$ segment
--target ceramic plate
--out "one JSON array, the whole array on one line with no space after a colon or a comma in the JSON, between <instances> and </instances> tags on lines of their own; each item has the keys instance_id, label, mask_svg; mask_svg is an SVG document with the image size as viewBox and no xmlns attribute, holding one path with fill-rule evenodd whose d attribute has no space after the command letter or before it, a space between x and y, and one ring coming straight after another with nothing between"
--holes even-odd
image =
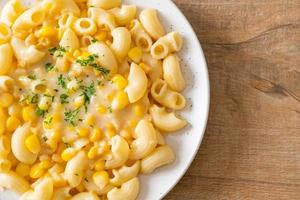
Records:
<instances>
[{"instance_id":1,"label":"ceramic plate","mask_svg":"<svg viewBox=\"0 0 300 200\"><path fill-rule=\"evenodd\" d=\"M176 161L172 164L161 168L155 171L153 174L140 176L141 182L141 189L138 200L158 200L163 198L177 183L185 173L193 160L198 150L204 134L208 116L209 106L209 79L204 55L201 47L196 35L188 21L176 6L171 0L124 0L124 4L136 4L139 8L139 9L151 7L157 9L159 12L164 25L168 31L176 30L180 32L184 38L184 47L180 54L182 61L182 68L189 87L185 89L184 94L187 98L188 105L182 114L189 122L189 126L179 132L170 134L167 137L167 142L173 149L177 157ZM0 200L12 200L17 199L16 195L9 191L0 192ZM0 0L0 9L6 1L7 0Z\"/></svg>"}]
</instances>

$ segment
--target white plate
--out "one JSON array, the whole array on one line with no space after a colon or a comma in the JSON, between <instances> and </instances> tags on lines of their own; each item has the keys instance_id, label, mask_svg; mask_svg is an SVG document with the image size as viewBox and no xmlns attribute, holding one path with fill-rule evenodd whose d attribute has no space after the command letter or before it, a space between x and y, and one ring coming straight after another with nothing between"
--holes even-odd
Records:
<instances>
[{"instance_id":1,"label":"white plate","mask_svg":"<svg viewBox=\"0 0 300 200\"><path fill-rule=\"evenodd\" d=\"M177 157L176 162L168 166L162 168L147 176L141 175L141 190L138 200L155 200L162 199L177 183L185 173L193 160L198 150L203 137L207 121L209 108L209 79L204 55L197 37L188 21L176 6L171 0L125 0L124 4L135 4L140 8L138 9L151 7L155 8L159 11L164 25L168 31L175 30L179 31L184 36L184 47L180 55L182 59L182 66L188 85L184 93L188 100L188 104L185 110L182 114L189 121L190 125L185 129L176 134L172 134L167 137L167 142L174 150ZM0 200L17 199L9 192L4 192L0 194ZM2 3L7 1L5 0L0 0L0 8L2 7Z\"/></svg>"}]
</instances>

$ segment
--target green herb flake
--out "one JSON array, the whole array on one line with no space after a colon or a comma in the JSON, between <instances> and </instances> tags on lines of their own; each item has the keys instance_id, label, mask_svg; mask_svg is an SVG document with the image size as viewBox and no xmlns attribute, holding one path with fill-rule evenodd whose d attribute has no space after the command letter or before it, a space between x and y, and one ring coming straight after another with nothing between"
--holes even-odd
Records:
<instances>
[{"instance_id":1,"label":"green herb flake","mask_svg":"<svg viewBox=\"0 0 300 200\"><path fill-rule=\"evenodd\" d=\"M101 72L101 74L105 76L109 74L110 72L111 71L107 69L98 65L97 63L92 63L91 66L96 70L100 72Z\"/></svg>"},{"instance_id":2,"label":"green herb flake","mask_svg":"<svg viewBox=\"0 0 300 200\"><path fill-rule=\"evenodd\" d=\"M112 113L113 111L112 107L110 105L108 108L109 113Z\"/></svg>"},{"instance_id":3,"label":"green herb flake","mask_svg":"<svg viewBox=\"0 0 300 200\"><path fill-rule=\"evenodd\" d=\"M89 182L87 176L86 178L85 176L84 181Z\"/></svg>"},{"instance_id":4,"label":"green herb flake","mask_svg":"<svg viewBox=\"0 0 300 200\"><path fill-rule=\"evenodd\" d=\"M79 107L78 109L74 110L71 110L67 111L64 113L65 117L65 121L69 123L74 126L76 125L77 117L80 111Z\"/></svg>"},{"instance_id":5,"label":"green herb flake","mask_svg":"<svg viewBox=\"0 0 300 200\"><path fill-rule=\"evenodd\" d=\"M48 139L46 136L43 136L43 140L46 142Z\"/></svg>"},{"instance_id":6,"label":"green herb flake","mask_svg":"<svg viewBox=\"0 0 300 200\"><path fill-rule=\"evenodd\" d=\"M83 90L80 96L83 96L84 100L84 105L86 113L87 111L87 105L90 104L91 98L96 92L95 86L93 81L90 86L81 86L82 91Z\"/></svg>"},{"instance_id":7,"label":"green herb flake","mask_svg":"<svg viewBox=\"0 0 300 200\"><path fill-rule=\"evenodd\" d=\"M36 80L37 79L36 75L29 75L26 77L32 80Z\"/></svg>"},{"instance_id":8,"label":"green herb flake","mask_svg":"<svg viewBox=\"0 0 300 200\"><path fill-rule=\"evenodd\" d=\"M53 56L56 51L57 51L57 47L52 47L54 48L49 48L48 51L50 54L51 55Z\"/></svg>"},{"instance_id":9,"label":"green herb flake","mask_svg":"<svg viewBox=\"0 0 300 200\"><path fill-rule=\"evenodd\" d=\"M71 148L72 147L71 144L67 143L64 143L66 147L67 148Z\"/></svg>"},{"instance_id":10,"label":"green herb flake","mask_svg":"<svg viewBox=\"0 0 300 200\"><path fill-rule=\"evenodd\" d=\"M65 48L61 46L57 47L55 47L48 49L48 53L49 51L50 55L55 56L59 58L59 57L63 57L66 52L67 52L66 48Z\"/></svg>"},{"instance_id":11,"label":"green herb flake","mask_svg":"<svg viewBox=\"0 0 300 200\"><path fill-rule=\"evenodd\" d=\"M53 70L54 69L54 65L51 63L46 63L45 66L46 71L49 72Z\"/></svg>"},{"instance_id":12,"label":"green herb flake","mask_svg":"<svg viewBox=\"0 0 300 200\"><path fill-rule=\"evenodd\" d=\"M30 99L29 102L30 104L34 104L38 103L39 99L39 98L38 94L32 94L34 95L28 98Z\"/></svg>"},{"instance_id":13,"label":"green herb flake","mask_svg":"<svg viewBox=\"0 0 300 200\"><path fill-rule=\"evenodd\" d=\"M68 98L70 97L66 94L61 94L60 96L61 104L65 104L69 103Z\"/></svg>"},{"instance_id":14,"label":"green herb flake","mask_svg":"<svg viewBox=\"0 0 300 200\"><path fill-rule=\"evenodd\" d=\"M38 107L36 107L35 111L36 115L41 116L39 117L44 117L47 111L48 110L43 110Z\"/></svg>"},{"instance_id":15,"label":"green herb flake","mask_svg":"<svg viewBox=\"0 0 300 200\"><path fill-rule=\"evenodd\" d=\"M108 75L110 72L111 71L97 64L96 59L97 58L98 58L100 57L96 54L92 54L94 55L90 55L86 58L77 59L76 62L77 63L79 64L83 67L91 66L91 67L100 72L101 72L102 75Z\"/></svg>"},{"instance_id":16,"label":"green herb flake","mask_svg":"<svg viewBox=\"0 0 300 200\"><path fill-rule=\"evenodd\" d=\"M98 40L94 38L90 41L93 43L99 42L98 41Z\"/></svg>"},{"instance_id":17,"label":"green herb flake","mask_svg":"<svg viewBox=\"0 0 300 200\"><path fill-rule=\"evenodd\" d=\"M77 63L81 65L82 67L86 67L92 63L96 62L95 61L95 57L96 59L97 55L92 54L94 55L90 55L86 58L77 59L76 62Z\"/></svg>"},{"instance_id":18,"label":"green herb flake","mask_svg":"<svg viewBox=\"0 0 300 200\"><path fill-rule=\"evenodd\" d=\"M53 119L53 117L47 117L43 122L44 124L49 125L52 123Z\"/></svg>"},{"instance_id":19,"label":"green herb flake","mask_svg":"<svg viewBox=\"0 0 300 200\"><path fill-rule=\"evenodd\" d=\"M61 73L59 77L58 76L57 85L58 85L65 89L67 89L67 85L65 79Z\"/></svg>"}]
</instances>

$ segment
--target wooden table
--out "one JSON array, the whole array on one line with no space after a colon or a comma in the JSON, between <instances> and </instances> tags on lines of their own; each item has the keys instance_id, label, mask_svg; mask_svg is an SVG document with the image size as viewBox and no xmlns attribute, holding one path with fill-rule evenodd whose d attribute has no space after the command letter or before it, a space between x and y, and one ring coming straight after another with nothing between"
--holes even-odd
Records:
<instances>
[{"instance_id":1,"label":"wooden table","mask_svg":"<svg viewBox=\"0 0 300 200\"><path fill-rule=\"evenodd\" d=\"M211 110L206 134L199 152L191 167L177 186L167 195L166 200L300 200L300 194L300 0L174 0L192 24L201 42L207 60L211 83Z\"/></svg>"}]
</instances>

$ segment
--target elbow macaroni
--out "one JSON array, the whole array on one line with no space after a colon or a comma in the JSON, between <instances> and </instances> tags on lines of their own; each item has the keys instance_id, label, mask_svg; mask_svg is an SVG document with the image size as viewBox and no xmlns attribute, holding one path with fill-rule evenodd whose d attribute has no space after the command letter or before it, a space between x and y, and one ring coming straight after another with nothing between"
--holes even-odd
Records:
<instances>
[{"instance_id":1,"label":"elbow macaroni","mask_svg":"<svg viewBox=\"0 0 300 200\"><path fill-rule=\"evenodd\" d=\"M176 131L187 126L187 121L178 116L174 113L184 108L186 103L185 97L180 92L185 89L186 84L176 52L181 50L183 42L181 35L176 31L167 33L158 16L158 11L151 8L143 9L137 20L137 5L121 5L121 0L44 0L26 9L19 0L11 0L3 7L0 18L0 187L11 189L19 193L24 200L51 200L78 199L96 200L100 199L117 200L133 200L137 198L140 188L138 177L140 173L149 174L159 167L173 162L175 158L173 151L166 143L163 133Z\"/></svg>"},{"instance_id":2,"label":"elbow macaroni","mask_svg":"<svg viewBox=\"0 0 300 200\"><path fill-rule=\"evenodd\" d=\"M0 21L8 26L12 26L12 25L18 17L19 16L22 14L25 9L20 0L11 0L7 2L2 9L2 11L0 17Z\"/></svg>"},{"instance_id":3,"label":"elbow macaroni","mask_svg":"<svg viewBox=\"0 0 300 200\"><path fill-rule=\"evenodd\" d=\"M146 75L142 68L134 63L131 64L129 75L128 78L128 85L126 88L126 90L128 94L129 101L130 103L134 103L136 102L143 97L145 93L147 88L148 80Z\"/></svg>"},{"instance_id":4,"label":"elbow macaroni","mask_svg":"<svg viewBox=\"0 0 300 200\"><path fill-rule=\"evenodd\" d=\"M175 92L169 89L167 83L164 81L160 79L157 80L157 81L153 83L151 90L152 97L159 103L166 107L176 110L179 110L185 107L186 103L184 96L177 92Z\"/></svg>"},{"instance_id":5,"label":"elbow macaroni","mask_svg":"<svg viewBox=\"0 0 300 200\"><path fill-rule=\"evenodd\" d=\"M173 150L169 147L165 145L166 146L161 146L157 148L149 155L143 159L142 158L141 165L141 173L146 174L152 173L155 169L164 165L174 162L175 158L175 156Z\"/></svg>"},{"instance_id":6,"label":"elbow macaroni","mask_svg":"<svg viewBox=\"0 0 300 200\"><path fill-rule=\"evenodd\" d=\"M155 105L153 105L151 109L150 107L150 112L154 125L161 130L164 131L170 132L179 130L186 126L187 124L188 123L184 120L177 117L174 112L168 112L164 109L166 108L161 108Z\"/></svg>"},{"instance_id":7,"label":"elbow macaroni","mask_svg":"<svg viewBox=\"0 0 300 200\"><path fill-rule=\"evenodd\" d=\"M108 200L124 200L122 199L131 200L135 200L138 194L139 190L139 182L137 178L134 178L126 182L118 189L119 188L114 188L107 194Z\"/></svg>"}]
</instances>

